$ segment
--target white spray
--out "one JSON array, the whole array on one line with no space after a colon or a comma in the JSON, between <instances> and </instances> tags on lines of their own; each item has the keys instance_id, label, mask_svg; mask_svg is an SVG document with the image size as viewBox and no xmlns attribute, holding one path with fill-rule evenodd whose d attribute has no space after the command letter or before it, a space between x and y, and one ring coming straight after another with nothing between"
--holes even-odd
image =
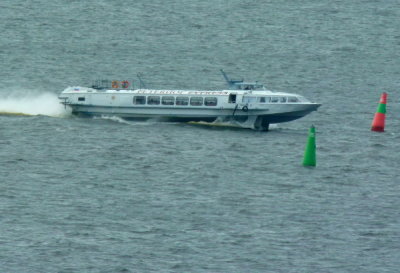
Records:
<instances>
[{"instance_id":1,"label":"white spray","mask_svg":"<svg viewBox=\"0 0 400 273\"><path fill-rule=\"evenodd\" d=\"M0 94L0 114L11 114L34 115L43 115L57 117L61 117L66 116L70 114L70 110L65 108L59 101L56 94L47 92L48 93L39 93L21 94L20 92L16 92L8 95L9 96L4 97Z\"/></svg>"}]
</instances>

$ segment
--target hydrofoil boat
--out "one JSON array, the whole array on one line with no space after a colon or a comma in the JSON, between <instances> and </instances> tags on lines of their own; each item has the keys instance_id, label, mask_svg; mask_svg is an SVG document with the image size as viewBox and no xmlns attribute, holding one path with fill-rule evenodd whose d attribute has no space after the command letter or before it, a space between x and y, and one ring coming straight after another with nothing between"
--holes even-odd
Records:
<instances>
[{"instance_id":1,"label":"hydrofoil boat","mask_svg":"<svg viewBox=\"0 0 400 273\"><path fill-rule=\"evenodd\" d=\"M90 87L75 86L66 88L59 96L60 102L72 109L72 113L77 115L92 116L112 115L127 119L155 119L168 121L199 122L225 122L262 131L267 131L270 123L281 123L298 119L318 109L320 104L312 102L300 95L296 94L266 90L264 86L257 82L248 82L229 79L225 72L221 71L228 85L228 89L220 90L158 90L144 88L142 80L139 88L130 88L131 82L127 81L98 81Z\"/></svg>"}]
</instances>

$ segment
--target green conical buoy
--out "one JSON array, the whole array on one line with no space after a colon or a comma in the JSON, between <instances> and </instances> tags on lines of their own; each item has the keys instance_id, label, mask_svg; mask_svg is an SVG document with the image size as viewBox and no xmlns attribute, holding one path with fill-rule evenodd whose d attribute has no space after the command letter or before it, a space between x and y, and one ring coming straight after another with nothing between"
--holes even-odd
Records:
<instances>
[{"instance_id":1,"label":"green conical buoy","mask_svg":"<svg viewBox=\"0 0 400 273\"><path fill-rule=\"evenodd\" d=\"M315 131L315 127L313 126L310 127L308 137L307 143L304 154L303 165L306 166L316 166L316 148Z\"/></svg>"}]
</instances>

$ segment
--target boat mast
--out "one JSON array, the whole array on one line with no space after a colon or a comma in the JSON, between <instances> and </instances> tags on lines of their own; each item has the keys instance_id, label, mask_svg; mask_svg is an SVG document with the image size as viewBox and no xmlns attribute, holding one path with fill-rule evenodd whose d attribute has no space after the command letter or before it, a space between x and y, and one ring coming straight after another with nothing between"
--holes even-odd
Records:
<instances>
[{"instance_id":1,"label":"boat mast","mask_svg":"<svg viewBox=\"0 0 400 273\"><path fill-rule=\"evenodd\" d=\"M139 80L139 87L140 89L145 88L146 88L146 87L141 77L141 74L139 73L137 73L137 76Z\"/></svg>"},{"instance_id":2,"label":"boat mast","mask_svg":"<svg viewBox=\"0 0 400 273\"><path fill-rule=\"evenodd\" d=\"M238 89L237 84L239 83L243 83L243 80L235 80L229 79L229 78L225 72L222 70L224 69L220 69L220 70L228 85L229 89Z\"/></svg>"}]
</instances>

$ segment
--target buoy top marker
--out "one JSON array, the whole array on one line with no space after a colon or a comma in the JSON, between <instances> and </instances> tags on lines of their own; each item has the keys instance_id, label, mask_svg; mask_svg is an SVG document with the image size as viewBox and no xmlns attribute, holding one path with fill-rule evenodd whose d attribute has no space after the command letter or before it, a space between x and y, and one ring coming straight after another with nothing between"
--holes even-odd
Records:
<instances>
[{"instance_id":1,"label":"buoy top marker","mask_svg":"<svg viewBox=\"0 0 400 273\"><path fill-rule=\"evenodd\" d=\"M380 102L378 103L386 104L387 102L387 93L385 92L384 91L381 95Z\"/></svg>"}]
</instances>

